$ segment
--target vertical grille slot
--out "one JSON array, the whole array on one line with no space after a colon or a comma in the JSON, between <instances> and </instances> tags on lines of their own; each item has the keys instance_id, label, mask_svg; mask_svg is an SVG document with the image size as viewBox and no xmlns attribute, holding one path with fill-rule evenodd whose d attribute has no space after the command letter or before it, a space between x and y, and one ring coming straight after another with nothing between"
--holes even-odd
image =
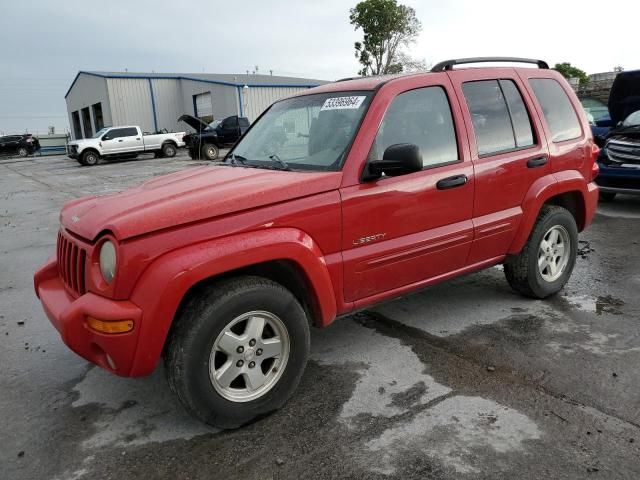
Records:
<instances>
[{"instance_id":1,"label":"vertical grille slot","mask_svg":"<svg viewBox=\"0 0 640 480\"><path fill-rule=\"evenodd\" d=\"M61 233L58 234L57 251L57 260L59 277L70 291L77 296L85 293L85 271L86 251L81 247Z\"/></svg>"}]
</instances>

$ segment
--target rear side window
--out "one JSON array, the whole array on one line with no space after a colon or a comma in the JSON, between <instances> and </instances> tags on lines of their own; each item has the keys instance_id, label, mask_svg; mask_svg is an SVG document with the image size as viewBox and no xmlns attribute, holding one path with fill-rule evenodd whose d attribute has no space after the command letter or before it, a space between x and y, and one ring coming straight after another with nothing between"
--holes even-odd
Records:
<instances>
[{"instance_id":1,"label":"rear side window","mask_svg":"<svg viewBox=\"0 0 640 480\"><path fill-rule=\"evenodd\" d=\"M442 87L425 87L402 93L395 97L385 114L384 118L369 155L370 159L382 159L385 150L391 145L405 143L415 144L420 148L423 159L423 167L431 167L457 161L458 155L457 144L451 110L445 91Z\"/></svg>"},{"instance_id":2,"label":"rear side window","mask_svg":"<svg viewBox=\"0 0 640 480\"><path fill-rule=\"evenodd\" d=\"M576 113L565 91L557 81L552 79L530 79L529 82L539 102L550 130L553 142L559 142L580 137L582 133L579 121Z\"/></svg>"},{"instance_id":3,"label":"rear side window","mask_svg":"<svg viewBox=\"0 0 640 480\"><path fill-rule=\"evenodd\" d=\"M132 127L128 127L130 128L126 128L122 129L122 136L136 136L138 133L137 129Z\"/></svg>"},{"instance_id":4,"label":"rear side window","mask_svg":"<svg viewBox=\"0 0 640 480\"><path fill-rule=\"evenodd\" d=\"M484 156L534 145L534 138L529 116L521 95L513 81L509 80L484 80L463 83L463 90L471 115L477 144L478 154Z\"/></svg>"}]
</instances>

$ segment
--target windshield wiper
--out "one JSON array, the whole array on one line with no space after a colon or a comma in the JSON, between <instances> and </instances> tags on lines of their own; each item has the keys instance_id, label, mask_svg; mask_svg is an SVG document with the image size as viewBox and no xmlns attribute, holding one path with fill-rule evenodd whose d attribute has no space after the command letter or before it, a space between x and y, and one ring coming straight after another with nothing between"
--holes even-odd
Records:
<instances>
[{"instance_id":1,"label":"windshield wiper","mask_svg":"<svg viewBox=\"0 0 640 480\"><path fill-rule=\"evenodd\" d=\"M291 169L288 164L277 155L273 154L268 157L271 161L279 166L281 170L285 170L290 171Z\"/></svg>"}]
</instances>

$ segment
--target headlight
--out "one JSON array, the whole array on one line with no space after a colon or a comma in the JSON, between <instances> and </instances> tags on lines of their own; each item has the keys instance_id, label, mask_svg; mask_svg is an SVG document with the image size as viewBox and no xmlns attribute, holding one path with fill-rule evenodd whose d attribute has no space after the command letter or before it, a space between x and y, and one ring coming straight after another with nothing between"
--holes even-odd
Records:
<instances>
[{"instance_id":1,"label":"headlight","mask_svg":"<svg viewBox=\"0 0 640 480\"><path fill-rule=\"evenodd\" d=\"M108 240L102 244L99 257L102 276L107 283L111 283L115 277L117 264L116 255L116 250L114 244Z\"/></svg>"}]
</instances>

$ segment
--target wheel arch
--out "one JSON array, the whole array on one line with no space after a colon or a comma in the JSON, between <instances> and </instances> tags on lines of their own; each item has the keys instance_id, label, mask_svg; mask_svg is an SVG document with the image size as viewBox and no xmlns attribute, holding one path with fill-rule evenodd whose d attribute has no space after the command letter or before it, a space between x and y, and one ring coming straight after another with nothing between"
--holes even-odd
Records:
<instances>
[{"instance_id":1,"label":"wheel arch","mask_svg":"<svg viewBox=\"0 0 640 480\"><path fill-rule=\"evenodd\" d=\"M587 183L580 173L576 171L566 171L541 177L529 189L522 204L523 213L519 228L509 249L507 254L518 254L524 246L538 217L543 205L555 205L567 209L573 216L580 231L584 230L590 222L595 210L595 205L593 205L592 195Z\"/></svg>"},{"instance_id":2,"label":"wheel arch","mask_svg":"<svg viewBox=\"0 0 640 480\"><path fill-rule=\"evenodd\" d=\"M155 260L138 280L130 299L142 308L144 317L141 323L140 340L130 376L146 375L151 372L159 359L176 316L202 288L223 279L239 275L257 275L276 281L292 292L301 303L315 325L323 326L331 322L336 316L336 298L324 258L317 244L305 233L293 228L282 228L236 235L189 246L170 252Z\"/></svg>"}]
</instances>

